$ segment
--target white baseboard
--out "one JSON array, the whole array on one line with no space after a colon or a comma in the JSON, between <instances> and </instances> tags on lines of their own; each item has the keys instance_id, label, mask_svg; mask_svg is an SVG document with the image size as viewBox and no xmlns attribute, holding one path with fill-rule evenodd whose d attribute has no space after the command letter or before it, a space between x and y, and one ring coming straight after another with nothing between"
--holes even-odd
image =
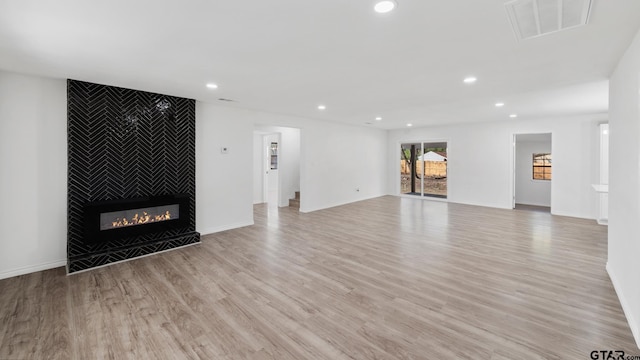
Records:
<instances>
[{"instance_id":1,"label":"white baseboard","mask_svg":"<svg viewBox=\"0 0 640 360\"><path fill-rule=\"evenodd\" d=\"M619 300L622 308L627 320L630 327L635 340L638 347L640 350L640 329L638 329L638 324L635 320L625 296L624 295L615 275L614 274L611 269L607 261L606 269L609 276L611 280Z\"/></svg>"},{"instance_id":2,"label":"white baseboard","mask_svg":"<svg viewBox=\"0 0 640 360\"><path fill-rule=\"evenodd\" d=\"M34 265L27 266L19 268L6 271L0 273L0 280L21 275L27 274L40 271L52 269L54 268L66 266L68 260L64 259L65 260L59 260L51 262Z\"/></svg>"},{"instance_id":3,"label":"white baseboard","mask_svg":"<svg viewBox=\"0 0 640 360\"><path fill-rule=\"evenodd\" d=\"M556 210L552 208L551 210L551 214L555 216L569 217L574 218L592 220L596 221L595 217L577 214L567 212L559 211Z\"/></svg>"},{"instance_id":4,"label":"white baseboard","mask_svg":"<svg viewBox=\"0 0 640 360\"><path fill-rule=\"evenodd\" d=\"M313 208L303 208L301 203L301 207L298 212L304 213L308 213L316 211L323 210L331 208L345 205L362 201L364 201L372 199L381 197L387 195L381 194L383 195L376 195L362 198L351 201L342 202L338 202L331 204Z\"/></svg>"},{"instance_id":5,"label":"white baseboard","mask_svg":"<svg viewBox=\"0 0 640 360\"><path fill-rule=\"evenodd\" d=\"M458 204L474 206L491 208L500 209L512 210L513 209L511 205L511 204L506 205L504 204L499 204L497 203L491 204L475 202L464 201L460 201L456 199L453 199L449 197L447 201L454 204Z\"/></svg>"},{"instance_id":6,"label":"white baseboard","mask_svg":"<svg viewBox=\"0 0 640 360\"><path fill-rule=\"evenodd\" d=\"M219 232L224 231L235 229L248 226L254 225L254 221L252 220L250 221L228 224L216 227L204 229L195 229L203 236Z\"/></svg>"},{"instance_id":7,"label":"white baseboard","mask_svg":"<svg viewBox=\"0 0 640 360\"><path fill-rule=\"evenodd\" d=\"M410 195L406 194L401 194L397 195L392 195L394 196L402 198L428 201L445 202L450 202L448 198L433 197L427 196Z\"/></svg>"}]
</instances>

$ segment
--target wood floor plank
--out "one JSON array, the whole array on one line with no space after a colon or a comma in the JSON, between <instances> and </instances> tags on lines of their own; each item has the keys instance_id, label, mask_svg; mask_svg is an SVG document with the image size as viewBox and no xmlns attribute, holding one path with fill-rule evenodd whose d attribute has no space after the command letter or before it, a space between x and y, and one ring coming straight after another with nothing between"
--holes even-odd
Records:
<instances>
[{"instance_id":1,"label":"wood floor plank","mask_svg":"<svg viewBox=\"0 0 640 360\"><path fill-rule=\"evenodd\" d=\"M587 359L593 350L614 349L640 355L607 273L607 229L590 220L560 217L536 211L495 209L388 196L306 214L289 208L271 209L264 205L254 206L255 225L204 236L202 244L65 277L63 268L0 280L0 358L109 359L169 358L178 359L386 359Z\"/></svg>"},{"instance_id":2,"label":"wood floor plank","mask_svg":"<svg viewBox=\"0 0 640 360\"><path fill-rule=\"evenodd\" d=\"M38 346L35 352L37 354L51 353L49 359L59 359L63 360L71 358L73 353L71 329L69 316L69 302L67 301L68 291L67 280L64 276L64 269L59 268L51 271L43 272L43 276L42 280L43 288L42 298L40 301L42 308L41 319L40 317L41 328L39 329Z\"/></svg>"},{"instance_id":3,"label":"wood floor plank","mask_svg":"<svg viewBox=\"0 0 640 360\"><path fill-rule=\"evenodd\" d=\"M16 277L20 291L15 293L15 298L7 302L8 307L4 309L2 318L7 320L2 325L2 329L4 334L2 346L0 348L0 358L17 359L33 357L36 353L37 347L37 339L42 330L42 306L40 306L42 295L42 285L43 272L39 273Z\"/></svg>"}]
</instances>

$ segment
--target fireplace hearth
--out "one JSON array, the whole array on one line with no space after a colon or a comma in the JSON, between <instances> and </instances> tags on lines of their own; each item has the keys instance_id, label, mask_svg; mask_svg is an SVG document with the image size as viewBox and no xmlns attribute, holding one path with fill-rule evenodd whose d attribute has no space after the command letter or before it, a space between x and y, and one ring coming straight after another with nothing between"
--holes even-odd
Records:
<instances>
[{"instance_id":1,"label":"fireplace hearth","mask_svg":"<svg viewBox=\"0 0 640 360\"><path fill-rule=\"evenodd\" d=\"M131 236L180 228L188 227L190 217L189 194L176 194L174 195L103 201L88 203L85 207L85 232L84 243L92 243L122 239Z\"/></svg>"}]
</instances>

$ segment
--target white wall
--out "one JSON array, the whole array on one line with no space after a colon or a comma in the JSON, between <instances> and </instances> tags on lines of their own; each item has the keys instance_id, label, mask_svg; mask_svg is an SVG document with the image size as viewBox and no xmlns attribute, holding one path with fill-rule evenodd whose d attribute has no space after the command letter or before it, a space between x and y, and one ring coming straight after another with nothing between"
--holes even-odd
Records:
<instances>
[{"instance_id":1,"label":"white wall","mask_svg":"<svg viewBox=\"0 0 640 360\"><path fill-rule=\"evenodd\" d=\"M525 141L517 140L516 151L516 204L522 204L551 207L551 181L545 180L533 180L532 155L539 153L552 153L551 142L551 137L547 136L549 141Z\"/></svg>"},{"instance_id":2,"label":"white wall","mask_svg":"<svg viewBox=\"0 0 640 360\"><path fill-rule=\"evenodd\" d=\"M253 166L253 133L255 124L299 128L300 159L311 159L301 162L291 155L292 167L300 166L300 176L290 178L288 187L299 189L304 193L301 203L301 211L311 211L383 195L386 191L385 167L386 163L386 131L335 124L313 120L237 109L196 102L196 229L203 234L253 224ZM9 73L0 71L0 200L0 278L66 265L66 184L67 162L66 135L66 81ZM362 149L367 149L369 157L358 159L355 155ZM229 154L222 154L220 147L229 147Z\"/></svg>"},{"instance_id":3,"label":"white wall","mask_svg":"<svg viewBox=\"0 0 640 360\"><path fill-rule=\"evenodd\" d=\"M448 142L448 200L453 202L509 209L512 205L513 187L513 157L512 146L513 134L526 133L552 133L552 143L554 164L553 173L551 210L553 214L584 218L595 219L597 212L597 197L591 186L598 178L598 124L607 118L602 115L530 120L515 120L490 123L406 129L389 131L388 150L389 163L387 172L390 194L399 194L399 143L404 142L443 140Z\"/></svg>"},{"instance_id":4,"label":"white wall","mask_svg":"<svg viewBox=\"0 0 640 360\"><path fill-rule=\"evenodd\" d=\"M197 230L204 234L250 224L254 221L252 217L254 166L247 164L247 159L253 159L254 130L256 126L267 127L271 126L300 129L300 170L301 212L307 212L384 195L386 191L386 132L382 130L344 125L288 116L239 109L198 102L196 108L196 178L197 205L196 218ZM229 147L229 154L221 155L219 149L222 145ZM368 157L356 156L361 149L366 149ZM287 187L297 187L295 175ZM288 161L285 151L283 161ZM286 129L279 129L284 134Z\"/></svg>"},{"instance_id":5,"label":"white wall","mask_svg":"<svg viewBox=\"0 0 640 360\"><path fill-rule=\"evenodd\" d=\"M252 163L253 155L253 124L248 116L244 116L246 112L200 102L196 102L196 230L203 234L211 233L253 224L253 213L252 209L253 199ZM228 153L222 154L220 148L228 147Z\"/></svg>"},{"instance_id":6,"label":"white wall","mask_svg":"<svg viewBox=\"0 0 640 360\"><path fill-rule=\"evenodd\" d=\"M608 259L607 268L638 345L640 346L640 146L640 31L618 65L610 80L610 106L609 137L610 154L609 173L609 222Z\"/></svg>"},{"instance_id":7,"label":"white wall","mask_svg":"<svg viewBox=\"0 0 640 360\"><path fill-rule=\"evenodd\" d=\"M295 192L300 190L300 129L281 127L277 127L281 137L279 160L279 166L280 170L279 179L280 183L279 202L279 206L288 206L289 200L295 198Z\"/></svg>"},{"instance_id":8,"label":"white wall","mask_svg":"<svg viewBox=\"0 0 640 360\"><path fill-rule=\"evenodd\" d=\"M66 81L21 75L0 71L0 279L45 269L66 265L66 185L67 181L66 112Z\"/></svg>"},{"instance_id":9,"label":"white wall","mask_svg":"<svg viewBox=\"0 0 640 360\"><path fill-rule=\"evenodd\" d=\"M387 131L368 128L309 121L302 129L301 142L301 211L306 212L335 206L352 202L384 195L387 189L386 172L388 161L386 147Z\"/></svg>"},{"instance_id":10,"label":"white wall","mask_svg":"<svg viewBox=\"0 0 640 360\"><path fill-rule=\"evenodd\" d=\"M264 163L263 134L259 133L254 133L253 138L253 204L259 204L264 202L264 198L263 175L266 170L264 168Z\"/></svg>"}]
</instances>

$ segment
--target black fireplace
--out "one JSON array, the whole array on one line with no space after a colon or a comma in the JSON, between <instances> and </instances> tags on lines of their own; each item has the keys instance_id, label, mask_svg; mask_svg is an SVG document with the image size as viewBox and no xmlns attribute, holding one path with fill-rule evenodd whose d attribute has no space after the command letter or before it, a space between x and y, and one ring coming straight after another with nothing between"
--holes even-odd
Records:
<instances>
[{"instance_id":1,"label":"black fireplace","mask_svg":"<svg viewBox=\"0 0 640 360\"><path fill-rule=\"evenodd\" d=\"M195 182L195 100L78 81L68 80L67 136L68 142L68 207L67 248L68 272L72 273L201 242L200 235L196 230L195 219L196 205Z\"/></svg>"},{"instance_id":2,"label":"black fireplace","mask_svg":"<svg viewBox=\"0 0 640 360\"><path fill-rule=\"evenodd\" d=\"M176 194L166 196L146 197L130 199L102 201L88 203L85 207L85 234L84 239L85 243L94 243L104 241L118 240L126 237L188 227L190 218L190 209L189 202L190 198L188 194Z\"/></svg>"}]
</instances>

